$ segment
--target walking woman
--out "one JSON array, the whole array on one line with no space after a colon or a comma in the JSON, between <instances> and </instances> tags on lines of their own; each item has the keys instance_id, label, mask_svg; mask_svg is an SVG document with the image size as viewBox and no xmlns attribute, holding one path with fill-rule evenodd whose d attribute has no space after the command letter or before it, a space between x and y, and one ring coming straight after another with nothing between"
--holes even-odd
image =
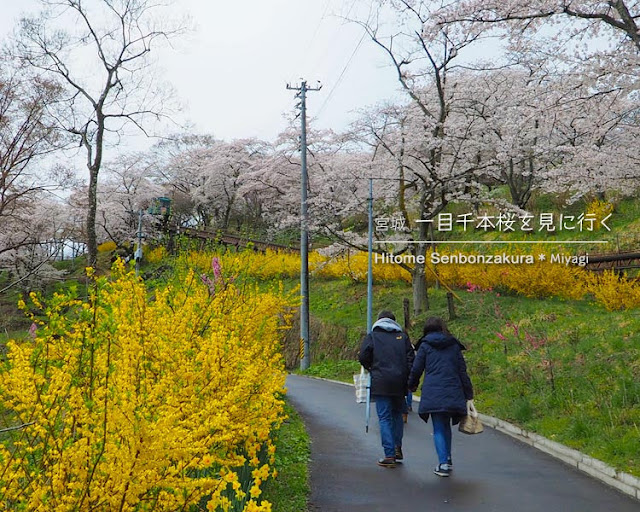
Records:
<instances>
[{"instance_id":1,"label":"walking woman","mask_svg":"<svg viewBox=\"0 0 640 512\"><path fill-rule=\"evenodd\" d=\"M418 414L426 423L431 416L435 448L438 456L438 464L434 471L437 476L448 477L453 469L451 454L452 424L456 425L467 412L467 401L473 400L473 387L467 372L466 364L462 352L465 348L457 339L450 334L443 319L436 317L430 317L426 321L421 339L418 343L417 353L409 377L408 388L416 392L421 375L425 374L421 392L421 397Z\"/></svg>"}]
</instances>

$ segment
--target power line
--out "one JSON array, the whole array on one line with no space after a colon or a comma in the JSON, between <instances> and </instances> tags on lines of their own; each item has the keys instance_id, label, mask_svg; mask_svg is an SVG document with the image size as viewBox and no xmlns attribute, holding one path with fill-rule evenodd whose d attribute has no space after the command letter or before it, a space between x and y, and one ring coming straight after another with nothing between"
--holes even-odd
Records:
<instances>
[{"instance_id":1,"label":"power line","mask_svg":"<svg viewBox=\"0 0 640 512\"><path fill-rule=\"evenodd\" d=\"M365 31L350 56L342 71L333 86L317 113L316 116L320 115L326 106L345 75L358 50L362 44L367 34Z\"/></svg>"},{"instance_id":2,"label":"power line","mask_svg":"<svg viewBox=\"0 0 640 512\"><path fill-rule=\"evenodd\" d=\"M325 20L327 13L331 0L326 0L322 15L318 22L311 38L306 48L305 55L311 47L316 38L322 23Z\"/></svg>"},{"instance_id":3,"label":"power line","mask_svg":"<svg viewBox=\"0 0 640 512\"><path fill-rule=\"evenodd\" d=\"M308 54L314 43L320 30L321 25L326 20L328 10L332 0L326 0L320 19L318 21L311 37L307 43L304 50L298 60L298 69L306 58L307 53ZM326 54L326 48L325 51Z\"/></svg>"}]
</instances>

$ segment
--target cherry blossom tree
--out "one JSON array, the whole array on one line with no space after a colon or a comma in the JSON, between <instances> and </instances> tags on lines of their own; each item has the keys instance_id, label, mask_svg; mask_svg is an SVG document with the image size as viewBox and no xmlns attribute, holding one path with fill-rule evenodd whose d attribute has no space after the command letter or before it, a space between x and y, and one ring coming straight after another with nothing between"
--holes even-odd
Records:
<instances>
[{"instance_id":1,"label":"cherry blossom tree","mask_svg":"<svg viewBox=\"0 0 640 512\"><path fill-rule=\"evenodd\" d=\"M260 213L267 227L267 234L270 238L276 233L299 227L300 199L300 187L299 130L291 124L287 129L280 133L275 142L265 145L262 157L242 178L240 193L246 196L256 198L260 203ZM312 147L317 135L314 130L308 130L308 145ZM309 180L312 180L313 155L308 159Z\"/></svg>"},{"instance_id":2,"label":"cherry blossom tree","mask_svg":"<svg viewBox=\"0 0 640 512\"><path fill-rule=\"evenodd\" d=\"M564 121L562 105L567 100L561 77L554 76L544 69L508 67L496 70L467 73L465 79L457 82L458 88L465 89L465 100L456 105L452 114L477 121L475 133L468 135L476 139L477 159L485 164L484 175L478 179L488 186L507 185L511 198L511 202L517 209L524 210L534 190L547 180L549 172L562 162L564 157L560 148L562 141L557 131L558 125Z\"/></svg>"},{"instance_id":3,"label":"cherry blossom tree","mask_svg":"<svg viewBox=\"0 0 640 512\"><path fill-rule=\"evenodd\" d=\"M178 226L184 226L203 225L200 216L196 210L195 203L191 195L192 189L201 185L201 179L194 168L184 163L185 155L205 149L215 144L215 138L210 135L187 133L170 134L170 136L160 141L151 149L152 157L156 163L156 170L158 182L164 185L168 191L167 195L172 199L172 220Z\"/></svg>"},{"instance_id":4,"label":"cherry blossom tree","mask_svg":"<svg viewBox=\"0 0 640 512\"><path fill-rule=\"evenodd\" d=\"M188 195L193 209L193 217L197 224L205 229L213 227L224 230L229 229L233 220L240 226L243 220L260 218L261 204L257 196L246 190L242 193L240 191L245 175L253 171L267 155L268 145L261 141L254 139L237 140L230 142L221 141L208 137L189 136L180 140L168 150L167 146L162 148L166 159L160 169L160 174L164 183L175 191Z\"/></svg>"},{"instance_id":5,"label":"cherry blossom tree","mask_svg":"<svg viewBox=\"0 0 640 512\"><path fill-rule=\"evenodd\" d=\"M367 184L366 179L370 174L371 155L360 147L349 134L337 134L330 130L317 130L310 128L307 133L308 153L307 163L308 171L308 195L309 227L312 236L321 235L340 239L345 243L357 244L355 238L363 238L357 234L361 227L353 225L366 214ZM241 194L255 197L261 204L261 214L265 225L269 227L269 236L286 231L298 231L300 223L301 168L300 164L299 129L293 124L281 133L275 143L266 147L260 159L242 179Z\"/></svg>"},{"instance_id":6,"label":"cherry blossom tree","mask_svg":"<svg viewBox=\"0 0 640 512\"><path fill-rule=\"evenodd\" d=\"M467 22L495 25L509 23L512 28L522 33L528 31L537 29L541 23L549 21L571 21L570 29L566 30L562 27L566 37L586 37L601 36L614 38L619 48L629 44L636 53L640 53L640 3L636 0L616 0L604 2L594 2L586 0L508 0L504 1L494 0L462 0L464 1L443 3L443 8L433 14L440 24Z\"/></svg>"},{"instance_id":7,"label":"cherry blossom tree","mask_svg":"<svg viewBox=\"0 0 640 512\"><path fill-rule=\"evenodd\" d=\"M239 193L245 175L262 162L267 148L266 144L253 138L228 142L219 141L211 147L188 156L190 164L198 167L202 180L201 185L192 190L192 196L199 211L208 213L204 217L205 225L213 224L224 231L229 229L233 220L237 223L236 227L240 229L243 220L254 221L260 218L261 203L255 195Z\"/></svg>"},{"instance_id":8,"label":"cherry blossom tree","mask_svg":"<svg viewBox=\"0 0 640 512\"><path fill-rule=\"evenodd\" d=\"M38 204L47 199L49 192L57 187L53 174L44 172L42 168L44 157L59 148L63 141L54 127L54 122L48 110L59 98L60 89L51 82L34 77L14 65L4 53L0 58L0 227L0 265L6 268L10 261L28 254L47 256L40 248L46 241L46 233L50 232L33 219L38 216Z\"/></svg>"},{"instance_id":9,"label":"cherry blossom tree","mask_svg":"<svg viewBox=\"0 0 640 512\"><path fill-rule=\"evenodd\" d=\"M417 243L411 244L411 250L419 257L424 258L428 245L419 242L429 239L429 222L454 198L463 198L477 187L477 178L484 163L478 159L470 132L475 129L475 121L459 123L452 118L452 106L461 100L455 86L461 56L470 46L483 39L483 26L457 24L441 28L432 23L433 13L441 6L439 2L407 0L376 1L365 2L368 8L364 15L352 15L351 19L362 26L371 39L387 57L402 88L410 99L408 120L395 126L395 133L401 128L395 144L382 144L381 149L388 151L396 163L401 157L400 167L405 170L416 187L413 209L417 224L412 235ZM413 289L414 309L416 313L424 309L426 300L425 266L419 262L413 269Z\"/></svg>"},{"instance_id":10,"label":"cherry blossom tree","mask_svg":"<svg viewBox=\"0 0 640 512\"><path fill-rule=\"evenodd\" d=\"M509 1L501 2L493 1L466 0L458 2L443 3L441 8L434 12L431 26L443 29L454 26L469 27L481 27L509 40L503 52L509 62L551 62L564 73L569 73L579 78L580 84L574 79L572 84L580 86L582 98L589 94L594 96L622 92L624 96L637 94L640 68L640 3L636 0L620 0L605 2L550 0Z\"/></svg>"},{"instance_id":11,"label":"cherry blossom tree","mask_svg":"<svg viewBox=\"0 0 640 512\"><path fill-rule=\"evenodd\" d=\"M148 208L152 203L154 199L165 194L165 190L156 180L156 163L150 152L137 152L122 155L105 165L105 179L98 196L98 203L97 224L99 228L98 240L110 239L120 246L127 241L131 241L135 238L138 228L139 212ZM146 231L150 231L153 223L147 222ZM143 216L143 221L151 220Z\"/></svg>"},{"instance_id":12,"label":"cherry blossom tree","mask_svg":"<svg viewBox=\"0 0 640 512\"><path fill-rule=\"evenodd\" d=\"M570 194L571 201L588 195L604 198L605 192L616 191L622 195L630 195L636 192L639 188L637 167L638 157L636 140L640 133L640 111L636 100L628 95L622 89L607 94L591 95L584 101L568 101L561 104L562 111L557 120L557 150L564 156L551 171L542 186L544 190L556 193L560 192Z\"/></svg>"},{"instance_id":13,"label":"cherry blossom tree","mask_svg":"<svg viewBox=\"0 0 640 512\"><path fill-rule=\"evenodd\" d=\"M41 194L36 201L23 208L23 220L28 220L19 227L9 225L9 233L17 234L26 242L0 254L0 268L8 270L11 277L11 283L3 288L5 291L8 287L17 286L25 291L41 290L44 284L51 281L61 279L65 272L53 268L52 262L62 257L62 246L58 243L64 235L66 227L66 213L61 203Z\"/></svg>"}]
</instances>

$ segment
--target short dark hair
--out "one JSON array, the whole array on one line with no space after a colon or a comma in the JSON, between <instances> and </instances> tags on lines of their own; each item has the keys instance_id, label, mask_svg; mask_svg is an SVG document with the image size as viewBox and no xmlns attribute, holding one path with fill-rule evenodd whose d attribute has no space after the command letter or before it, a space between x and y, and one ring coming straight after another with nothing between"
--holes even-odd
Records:
<instances>
[{"instance_id":1,"label":"short dark hair","mask_svg":"<svg viewBox=\"0 0 640 512\"><path fill-rule=\"evenodd\" d=\"M426 319L423 331L423 335L426 335L432 332L441 332L447 334L449 334L446 323L443 318L437 317L430 317Z\"/></svg>"},{"instance_id":2,"label":"short dark hair","mask_svg":"<svg viewBox=\"0 0 640 512\"><path fill-rule=\"evenodd\" d=\"M378 315L378 320L385 318L388 318L394 321L396 320L396 318L394 314L389 310L382 310Z\"/></svg>"}]
</instances>

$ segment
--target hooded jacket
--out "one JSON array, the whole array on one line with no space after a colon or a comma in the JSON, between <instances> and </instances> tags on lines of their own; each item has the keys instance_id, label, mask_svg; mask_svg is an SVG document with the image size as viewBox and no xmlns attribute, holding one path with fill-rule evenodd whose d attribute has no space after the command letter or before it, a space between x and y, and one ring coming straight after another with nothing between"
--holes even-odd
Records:
<instances>
[{"instance_id":1,"label":"hooded jacket","mask_svg":"<svg viewBox=\"0 0 640 512\"><path fill-rule=\"evenodd\" d=\"M408 336L403 331L399 324L388 318L381 318L373 325L372 330L363 340L359 355L359 360L362 366L371 373L371 395L404 397L407 393L407 380L414 358L414 351Z\"/></svg>"},{"instance_id":2,"label":"hooded jacket","mask_svg":"<svg viewBox=\"0 0 640 512\"><path fill-rule=\"evenodd\" d=\"M462 354L464 347L454 336L440 332L431 332L421 339L419 346L409 377L408 388L413 389L417 388L421 375L425 373L421 394L419 409L419 415L434 413L450 413L454 418L454 424L458 421L460 416L466 415L466 401L473 398L473 389L471 381L467 373L466 363Z\"/></svg>"}]
</instances>

